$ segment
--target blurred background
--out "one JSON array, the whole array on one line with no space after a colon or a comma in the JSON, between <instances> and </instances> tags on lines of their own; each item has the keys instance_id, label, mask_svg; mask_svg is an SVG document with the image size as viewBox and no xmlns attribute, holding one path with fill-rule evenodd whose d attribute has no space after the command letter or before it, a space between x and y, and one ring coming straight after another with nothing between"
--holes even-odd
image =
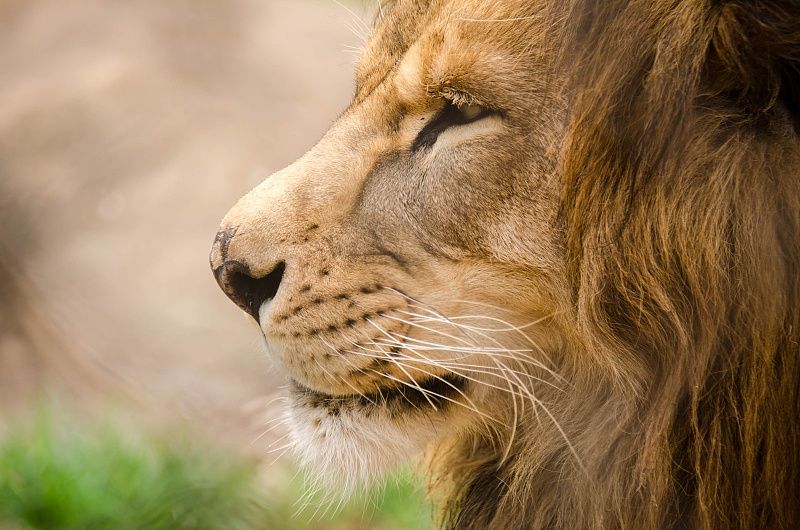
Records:
<instances>
[{"instance_id":1,"label":"blurred background","mask_svg":"<svg viewBox=\"0 0 800 530\"><path fill-rule=\"evenodd\" d=\"M116 418L109 438L177 429L188 433L186 444L252 463L257 485L267 484L269 498L294 470L273 451L283 445L280 375L271 370L256 330L216 286L208 265L208 254L219 222L235 201L268 175L292 162L316 142L352 96L354 63L376 8L374 0L83 0L0 0L0 433L6 441L18 436L24 455L39 436L52 442L94 431L96 422ZM67 523L44 525L3 513L3 505L20 501L35 484L20 485L19 453L0 477L0 528L61 528ZM308 523L317 528L394 528L393 523L360 515L352 522ZM46 482L41 462L29 482ZM291 523L280 523L252 528L282 528Z\"/></svg>"}]
</instances>

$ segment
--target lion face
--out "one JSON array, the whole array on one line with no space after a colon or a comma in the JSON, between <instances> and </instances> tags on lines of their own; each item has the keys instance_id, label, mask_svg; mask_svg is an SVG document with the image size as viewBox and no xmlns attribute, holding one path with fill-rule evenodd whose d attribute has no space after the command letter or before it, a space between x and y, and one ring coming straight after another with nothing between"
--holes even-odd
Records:
<instances>
[{"instance_id":1,"label":"lion face","mask_svg":"<svg viewBox=\"0 0 800 530\"><path fill-rule=\"evenodd\" d=\"M566 289L563 244L556 220L560 182L554 164L565 114L556 97L545 92L546 48L534 6L461 1L457 10L445 3L425 10L413 3L398 2L375 31L358 68L356 98L316 146L294 164L273 175L239 201L224 219L210 258L216 276L224 291L259 323L269 350L289 376L293 438L303 460L324 474L368 477L421 452L429 444L466 431L486 428L499 433L519 414L520 400L537 399L559 386L553 363L566 339L562 327ZM527 39L508 39L503 21L511 19Z\"/></svg>"},{"instance_id":2,"label":"lion face","mask_svg":"<svg viewBox=\"0 0 800 530\"><path fill-rule=\"evenodd\" d=\"M268 348L290 378L290 420L297 453L318 474L350 485L427 450L434 485L444 487L444 527L457 530L580 528L797 528L800 524L800 409L800 186L800 21L792 0L647 2L571 0L546 6L526 0L398 0L391 5L365 48L353 102L311 152L246 195L225 217L211 253L212 268L222 289L260 324Z\"/></svg>"}]
</instances>

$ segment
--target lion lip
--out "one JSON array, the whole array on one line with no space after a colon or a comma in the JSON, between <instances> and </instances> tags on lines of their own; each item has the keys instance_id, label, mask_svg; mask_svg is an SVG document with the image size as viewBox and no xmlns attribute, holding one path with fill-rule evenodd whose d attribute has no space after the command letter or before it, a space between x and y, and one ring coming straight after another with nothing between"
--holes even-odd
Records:
<instances>
[{"instance_id":1,"label":"lion lip","mask_svg":"<svg viewBox=\"0 0 800 530\"><path fill-rule=\"evenodd\" d=\"M326 408L330 411L346 408L373 408L380 407L389 408L402 407L413 409L433 408L438 409L443 408L449 404L457 401L458 397L463 394L467 383L467 379L455 374L445 374L438 376L432 376L423 380L419 380L415 383L403 382L377 387L373 391L356 394L344 394L334 395L310 388L296 380L291 380L292 390L297 398L301 399L308 405L315 408Z\"/></svg>"}]
</instances>

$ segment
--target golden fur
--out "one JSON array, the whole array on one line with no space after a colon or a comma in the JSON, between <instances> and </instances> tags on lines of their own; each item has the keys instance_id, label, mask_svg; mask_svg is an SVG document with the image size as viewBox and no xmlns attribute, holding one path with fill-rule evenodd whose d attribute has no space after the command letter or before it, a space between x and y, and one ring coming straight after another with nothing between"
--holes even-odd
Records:
<instances>
[{"instance_id":1,"label":"golden fur","mask_svg":"<svg viewBox=\"0 0 800 530\"><path fill-rule=\"evenodd\" d=\"M443 493L441 526L451 529L515 529L800 528L800 139L800 13L795 2L614 1L531 2L527 0L402 0L385 6L359 65L355 100L311 152L246 195L225 217L210 257L218 282L232 299L259 321L269 349L290 378L290 421L299 458L322 475L348 484L384 471L425 451L433 488Z\"/></svg>"}]
</instances>

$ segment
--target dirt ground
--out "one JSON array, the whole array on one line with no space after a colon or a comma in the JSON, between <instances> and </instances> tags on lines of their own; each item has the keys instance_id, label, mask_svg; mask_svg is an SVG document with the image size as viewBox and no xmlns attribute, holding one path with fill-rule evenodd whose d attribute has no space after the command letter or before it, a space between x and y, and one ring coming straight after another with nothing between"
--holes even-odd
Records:
<instances>
[{"instance_id":1,"label":"dirt ground","mask_svg":"<svg viewBox=\"0 0 800 530\"><path fill-rule=\"evenodd\" d=\"M7 410L34 399L40 388L65 387L68 395L90 395L105 401L130 392L166 417L195 422L211 433L250 447L268 418L279 414L280 404L268 405L279 394L280 376L271 370L257 334L240 311L217 288L208 265L208 254L219 222L236 200L262 179L296 159L318 139L351 97L355 51L375 6L349 1L346 6L332 0L141 0L133 3L114 0L0 0L0 267L4 308L0 314L0 405ZM268 437L254 444L267 447Z\"/></svg>"}]
</instances>

